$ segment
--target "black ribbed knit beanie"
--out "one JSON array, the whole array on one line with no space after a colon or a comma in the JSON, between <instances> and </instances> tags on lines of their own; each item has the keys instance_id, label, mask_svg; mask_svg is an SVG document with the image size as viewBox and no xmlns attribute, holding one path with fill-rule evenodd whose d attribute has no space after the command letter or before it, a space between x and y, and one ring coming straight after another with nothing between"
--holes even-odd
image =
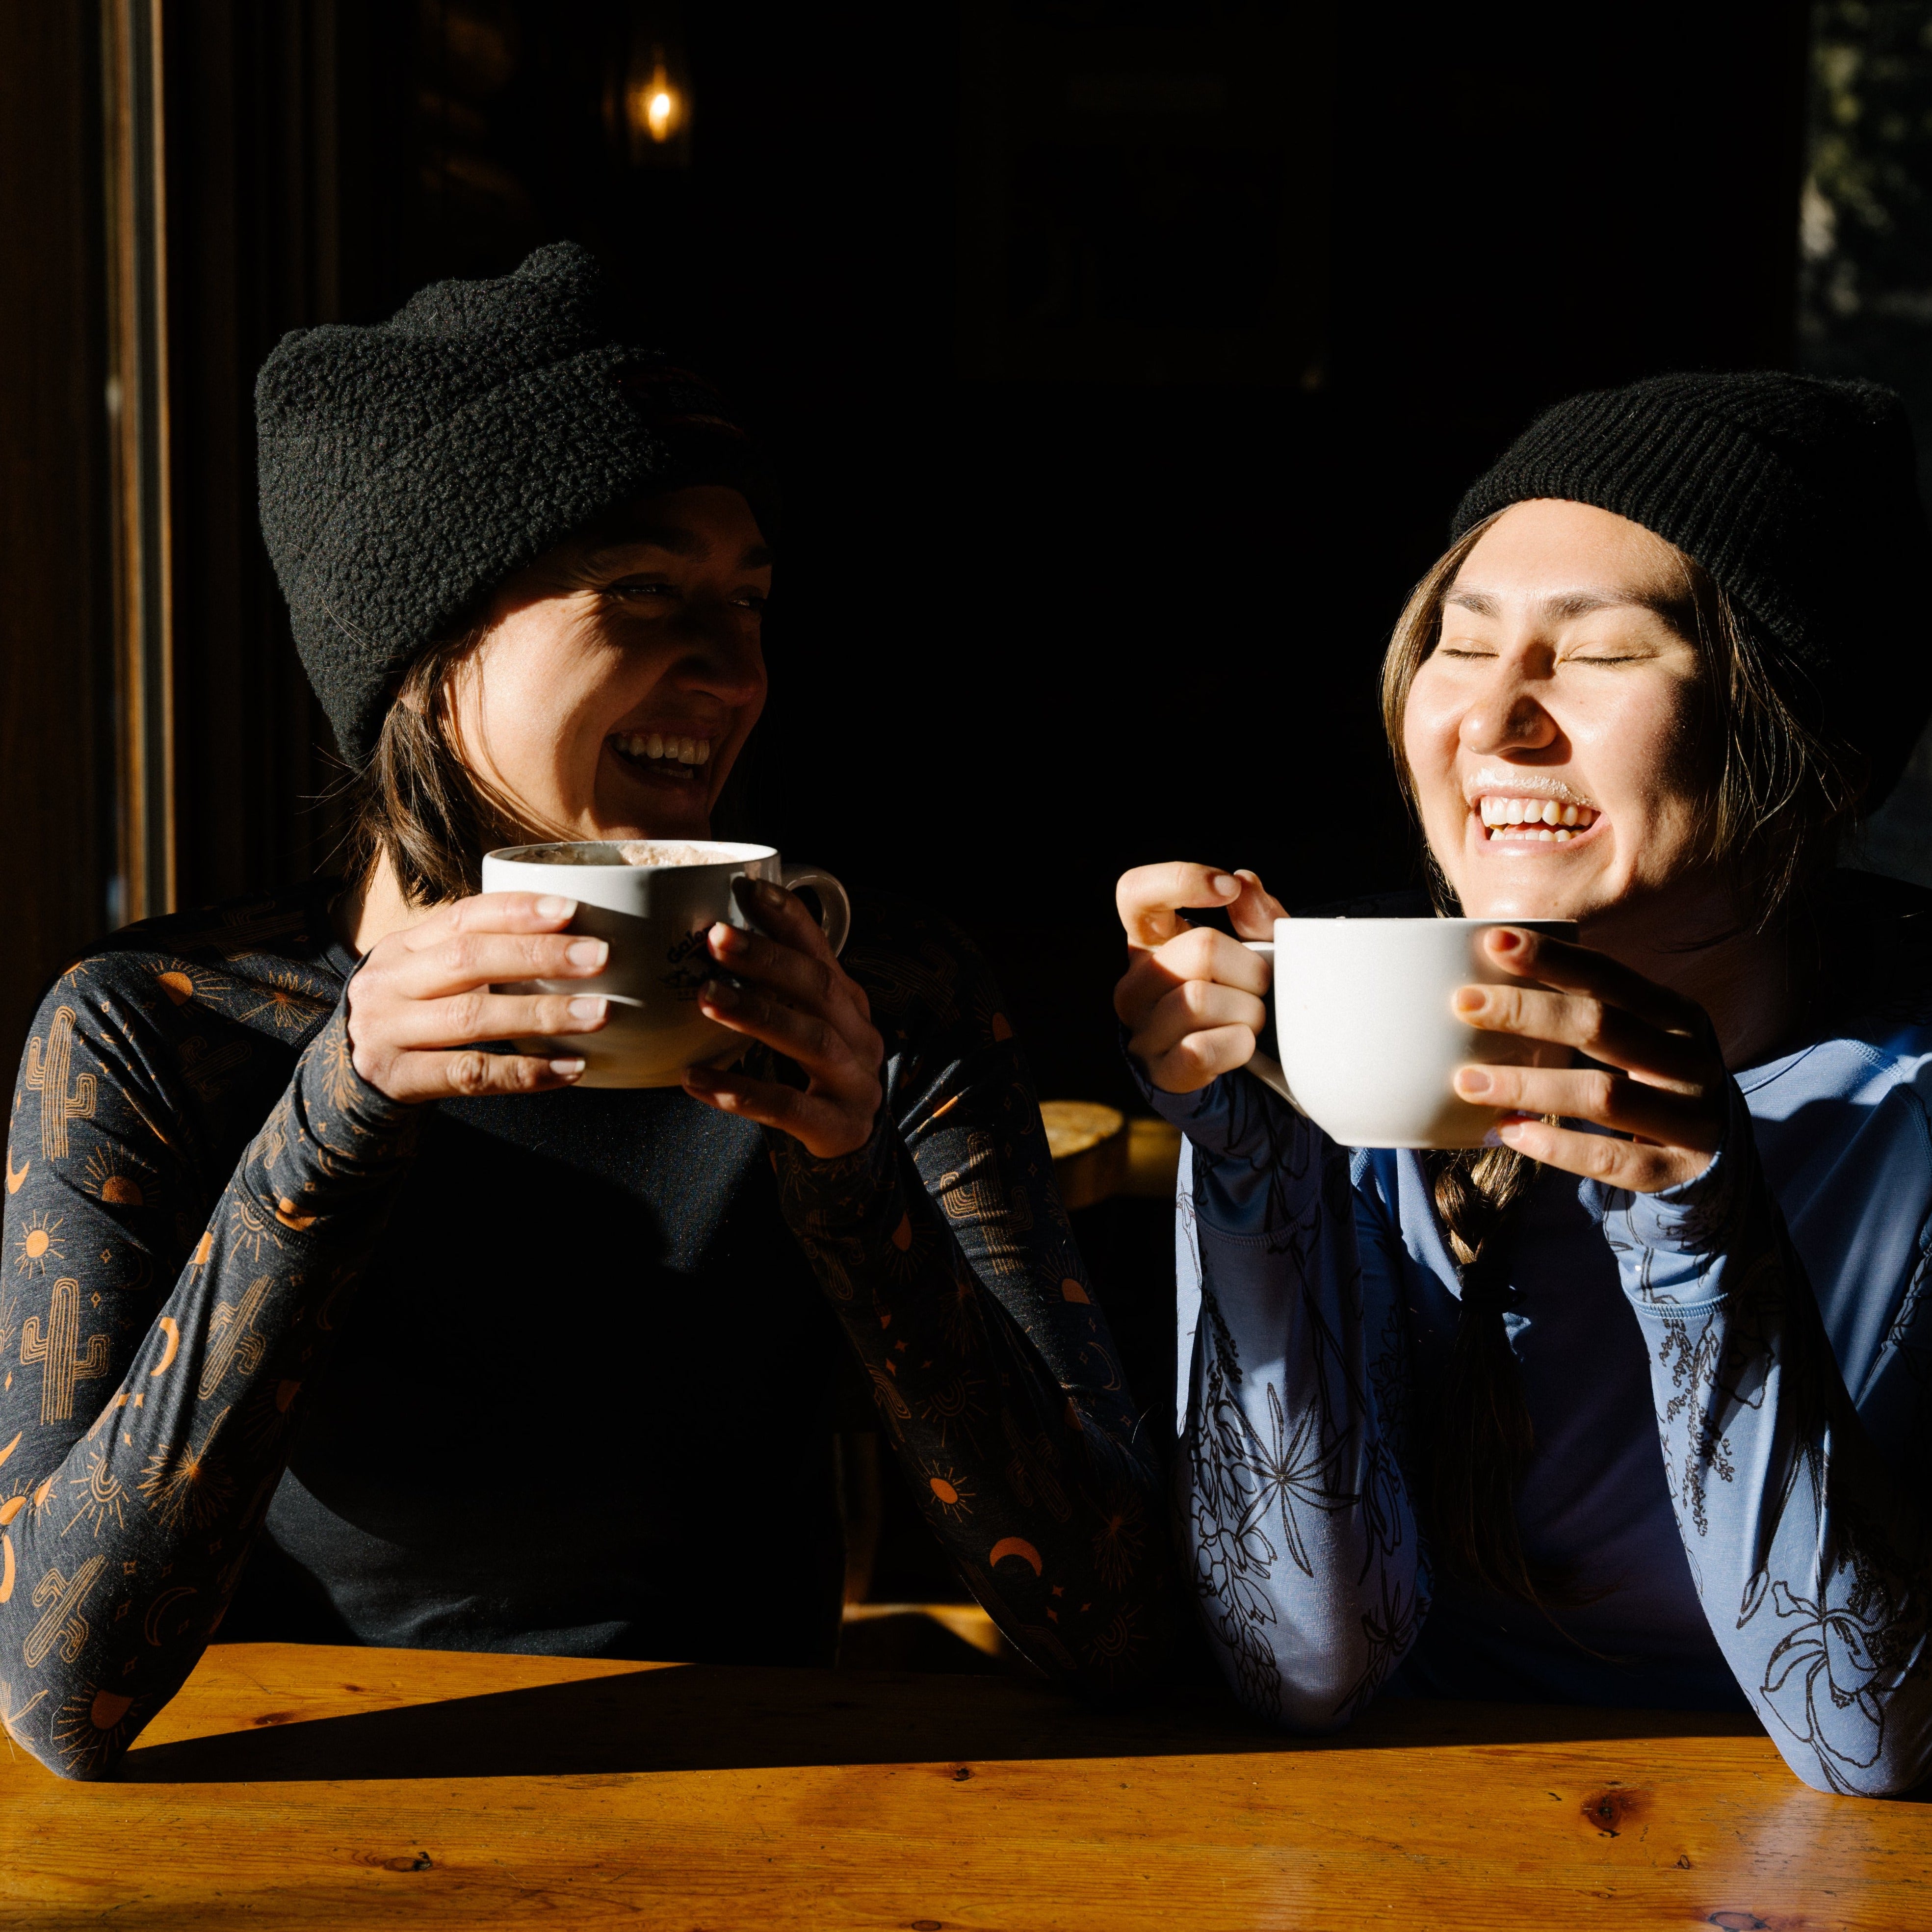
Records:
<instances>
[{"instance_id":1,"label":"black ribbed knit beanie","mask_svg":"<svg viewBox=\"0 0 1932 1932\"><path fill-rule=\"evenodd\" d=\"M387 322L372 326L328 326L290 333L270 355L256 383L260 512L267 547L290 610L298 650L346 758L359 769L372 752L397 681L421 652L465 619L502 580L604 511L638 496L697 483L726 483L745 492L769 538L772 494L754 448L710 387L622 334L599 262L576 244L539 248L508 277L431 284Z\"/></svg>"},{"instance_id":2,"label":"black ribbed knit beanie","mask_svg":"<svg viewBox=\"0 0 1932 1932\"><path fill-rule=\"evenodd\" d=\"M1789 680L1816 722L1856 748L1868 762L1862 808L1873 808L1894 784L1932 706L1932 640L1927 620L1928 533L1918 490L1912 435L1900 398L1884 386L1764 371L1726 374L1675 374L1574 398L1545 412L1465 495L1454 519L1454 536L1513 502L1542 497L1577 501L1618 514L1663 537L1700 563L1799 676Z\"/></svg>"}]
</instances>

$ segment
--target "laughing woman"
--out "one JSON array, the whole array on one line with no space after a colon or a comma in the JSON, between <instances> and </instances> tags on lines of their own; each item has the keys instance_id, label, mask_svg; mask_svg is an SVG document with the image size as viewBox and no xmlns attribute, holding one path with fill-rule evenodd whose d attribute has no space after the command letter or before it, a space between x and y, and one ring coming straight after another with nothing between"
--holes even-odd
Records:
<instances>
[{"instance_id":1,"label":"laughing woman","mask_svg":"<svg viewBox=\"0 0 1932 1932\"><path fill-rule=\"evenodd\" d=\"M1155 1471L1066 1225L1029 1080L983 965L942 919L862 898L842 962L798 903L772 886L746 907L755 930L713 926L705 1010L756 1044L739 1071L692 1072L682 1090L581 1090L581 1060L482 1050L494 1041L596 1031L601 999L510 997L492 986L598 973L604 944L571 937L567 901L476 892L483 849L526 838L700 837L766 695L760 621L771 580L770 497L754 451L704 386L614 334L591 257L560 246L500 281L432 286L381 327L320 328L284 341L260 384L263 523L308 670L357 778L349 878L128 928L63 974L40 1010L13 1106L0 1326L0 1706L12 1738L62 1773L100 1775L180 1684L212 1635L628 1658L830 1660L844 1575L830 1429L840 1357L868 1372L880 1417L936 1534L1013 1642L1051 1674L1078 1687L1124 1688L1159 1657L1165 1570Z\"/></svg>"},{"instance_id":2,"label":"laughing woman","mask_svg":"<svg viewBox=\"0 0 1932 1932\"><path fill-rule=\"evenodd\" d=\"M1454 1156L1340 1148L1248 1074L1266 982L1258 956L1181 912L1222 906L1238 933L1262 937L1280 910L1254 877L1178 864L1128 874L1119 893L1133 957L1116 1001L1150 1097L1190 1143L1181 1196L1184 1288L1198 1312L1186 1404L1184 1486L1193 1569L1223 1667L1250 1705L1294 1729L1335 1728L1378 1694L1755 1710L1796 1774L1818 1788L1894 1795L1932 1772L1932 895L1830 866L1840 832L1892 786L1928 712L1927 543L1903 412L1888 391L1768 374L1668 378L1565 404L1544 416L1463 500L1454 544L1412 598L1384 666L1384 714L1400 773L1424 830L1438 912L1579 921L1578 944L1504 926L1485 941L1505 982L1456 994L1468 1023L1574 1049L1570 1065L1462 1069L1462 1094L1508 1111L1490 1149Z\"/></svg>"}]
</instances>

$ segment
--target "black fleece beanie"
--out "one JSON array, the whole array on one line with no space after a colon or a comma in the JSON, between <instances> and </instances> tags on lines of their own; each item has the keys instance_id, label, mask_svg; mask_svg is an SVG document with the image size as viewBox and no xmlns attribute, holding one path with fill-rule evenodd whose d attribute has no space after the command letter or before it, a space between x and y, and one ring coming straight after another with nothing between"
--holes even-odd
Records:
<instances>
[{"instance_id":1,"label":"black fleece beanie","mask_svg":"<svg viewBox=\"0 0 1932 1932\"><path fill-rule=\"evenodd\" d=\"M743 491L770 539L773 494L754 448L712 389L620 330L601 265L581 246L559 243L536 250L510 276L431 284L387 322L371 326L327 326L289 334L271 354L256 382L260 514L267 547L290 610L296 645L345 758L359 769L371 755L397 682L419 653L466 618L501 580L604 511L639 496L698 483L724 483Z\"/></svg>"},{"instance_id":2,"label":"black fleece beanie","mask_svg":"<svg viewBox=\"0 0 1932 1932\"><path fill-rule=\"evenodd\" d=\"M1912 435L1899 396L1878 385L1765 372L1672 375L1573 398L1543 413L1463 497L1454 519L1454 536L1515 502L1545 497L1584 502L1624 516L1665 538L1702 565L1798 676L1790 682L1817 723L1857 748L1868 763L1862 809L1873 809L1894 787L1932 706L1932 635L1928 635L1928 532L1918 490Z\"/></svg>"}]
</instances>

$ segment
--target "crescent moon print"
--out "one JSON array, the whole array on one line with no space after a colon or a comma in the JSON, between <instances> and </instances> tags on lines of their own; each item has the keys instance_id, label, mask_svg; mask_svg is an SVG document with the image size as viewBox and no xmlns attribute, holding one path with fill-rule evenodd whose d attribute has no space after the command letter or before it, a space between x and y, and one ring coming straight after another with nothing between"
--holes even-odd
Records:
<instances>
[{"instance_id":1,"label":"crescent moon print","mask_svg":"<svg viewBox=\"0 0 1932 1932\"><path fill-rule=\"evenodd\" d=\"M175 1360L179 1346L179 1334L178 1324L173 1318L163 1315L157 1324L166 1339L166 1344L163 1356L157 1366L148 1372L151 1378L164 1372Z\"/></svg>"},{"instance_id":2,"label":"crescent moon print","mask_svg":"<svg viewBox=\"0 0 1932 1932\"><path fill-rule=\"evenodd\" d=\"M198 1594L196 1586L176 1586L161 1592L149 1606L143 1621L143 1634L148 1646L160 1647L166 1640L160 1631L160 1619L173 1604Z\"/></svg>"},{"instance_id":3,"label":"crescent moon print","mask_svg":"<svg viewBox=\"0 0 1932 1932\"><path fill-rule=\"evenodd\" d=\"M1022 1538L1010 1537L1001 1539L993 1546L988 1557L989 1567L996 1568L1001 1561L1008 1557L1018 1558L1029 1564L1037 1577L1043 1574L1042 1562L1037 1550L1032 1544Z\"/></svg>"}]
</instances>

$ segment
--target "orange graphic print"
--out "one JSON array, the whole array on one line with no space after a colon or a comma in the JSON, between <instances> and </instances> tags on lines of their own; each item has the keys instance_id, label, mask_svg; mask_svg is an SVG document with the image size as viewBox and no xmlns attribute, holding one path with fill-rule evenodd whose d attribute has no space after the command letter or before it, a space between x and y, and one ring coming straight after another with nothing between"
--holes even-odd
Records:
<instances>
[{"instance_id":1,"label":"orange graphic print","mask_svg":"<svg viewBox=\"0 0 1932 1932\"><path fill-rule=\"evenodd\" d=\"M38 1036L29 1041L23 1084L26 1089L41 1094L41 1142L44 1157L57 1162L67 1158L69 1150L69 1124L74 1119L92 1119L97 1104L97 1082L94 1073L86 1071L74 1076L71 1092L69 1085L76 1015L73 1009L62 1005L57 1010L44 1047Z\"/></svg>"},{"instance_id":2,"label":"orange graphic print","mask_svg":"<svg viewBox=\"0 0 1932 1932\"><path fill-rule=\"evenodd\" d=\"M22 1365L44 1364L40 1418L44 1424L68 1420L73 1417L74 1389L79 1382L99 1378L109 1372L110 1336L104 1331L88 1336L84 1351L80 1350L80 1283L65 1277L54 1284L45 1328L39 1316L28 1317L22 1327L20 1356Z\"/></svg>"},{"instance_id":3,"label":"orange graphic print","mask_svg":"<svg viewBox=\"0 0 1932 1932\"><path fill-rule=\"evenodd\" d=\"M197 1390L198 1400L208 1401L217 1393L231 1366L238 1366L243 1376L250 1374L259 1364L266 1345L252 1327L270 1285L270 1277L261 1276L252 1282L236 1304L217 1303L208 1326L211 1346Z\"/></svg>"},{"instance_id":4,"label":"orange graphic print","mask_svg":"<svg viewBox=\"0 0 1932 1932\"><path fill-rule=\"evenodd\" d=\"M50 1568L35 1586L31 1600L32 1606L44 1612L24 1642L22 1658L29 1668L38 1668L57 1646L66 1662L76 1662L88 1640L89 1626L80 1612L106 1564L106 1557L96 1554L80 1566L70 1580L57 1568Z\"/></svg>"}]
</instances>

